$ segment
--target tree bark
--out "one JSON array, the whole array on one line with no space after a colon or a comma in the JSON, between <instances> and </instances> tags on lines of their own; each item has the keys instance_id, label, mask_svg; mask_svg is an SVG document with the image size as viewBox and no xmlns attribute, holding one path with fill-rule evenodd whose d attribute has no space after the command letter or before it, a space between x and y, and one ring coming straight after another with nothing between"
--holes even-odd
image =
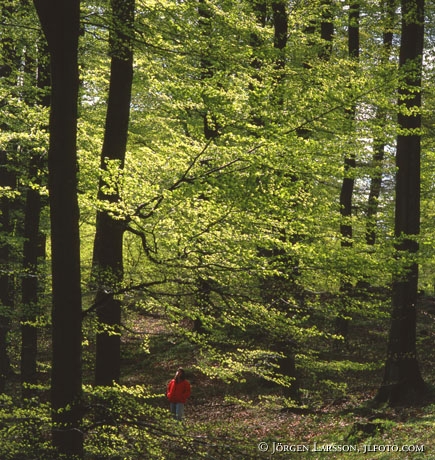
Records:
<instances>
[{"instance_id":1,"label":"tree bark","mask_svg":"<svg viewBox=\"0 0 435 460\"><path fill-rule=\"evenodd\" d=\"M22 280L22 301L23 307L21 333L21 373L22 391L23 397L28 397L32 395L32 391L27 388L26 384L36 384L37 380L37 326L31 323L36 321L38 314L38 257L40 254L40 247L39 229L41 206L41 198L38 190L28 188L26 195L24 229L23 266L24 272ZM38 158L34 157L31 161L30 173L39 170Z\"/></svg>"},{"instance_id":2,"label":"tree bark","mask_svg":"<svg viewBox=\"0 0 435 460\"><path fill-rule=\"evenodd\" d=\"M0 393L4 393L7 380L12 371L8 351L8 337L11 325L11 318L13 311L14 303L13 288L14 281L11 268L11 247L9 239L13 231L13 225L10 217L12 208L11 198L4 196L0 198L0 264L1 268L0 279ZM3 59L0 77L9 78L8 83L11 85L16 85L15 74L14 70L17 66L17 57L14 40L9 37L6 34L0 38L0 53ZM8 187L12 190L16 188L16 176L6 150L0 151L0 186L4 187ZM2 18L13 16L14 10L12 5L2 5L0 11ZM6 131L11 129L5 121L0 128ZM9 145L8 148L13 149L14 145ZM6 103L5 99L2 104Z\"/></svg>"},{"instance_id":3,"label":"tree bark","mask_svg":"<svg viewBox=\"0 0 435 460\"><path fill-rule=\"evenodd\" d=\"M387 402L392 405L411 403L420 398L425 392L425 385L420 372L416 349L416 309L418 293L418 263L414 260L419 248L416 239L420 229L420 157L421 149L420 142L421 114L421 80L424 28L424 0L401 0L402 30L400 47L399 68L405 77L399 89L398 105L399 109L398 121L399 131L397 138L396 165L397 169L396 180L395 229L397 260L402 263L401 270L393 275L392 313L387 354L383 382L376 399L381 402Z\"/></svg>"},{"instance_id":4,"label":"tree bark","mask_svg":"<svg viewBox=\"0 0 435 460\"><path fill-rule=\"evenodd\" d=\"M11 317L14 305L14 298L13 294L14 282L13 272L11 268L11 247L8 238L12 235L13 229L13 224L10 216L11 212L11 199L6 196L0 199L0 229L2 236L0 243L0 264L1 268L0 283L0 304L1 308L0 319L0 393L4 392L8 376L11 374L11 367L8 352L8 336L11 325ZM0 150L0 186L16 189L16 179L15 174L11 171L6 152Z\"/></svg>"},{"instance_id":5,"label":"tree bark","mask_svg":"<svg viewBox=\"0 0 435 460\"><path fill-rule=\"evenodd\" d=\"M61 454L69 458L83 458L83 434L80 428L81 422L80 401L82 388L81 344L81 299L79 213L77 195L77 154L76 150L78 90L79 86L78 69L78 46L80 11L80 0L33 0L48 44L51 62L51 81L50 142L48 156L49 176L48 180L51 228L52 286L52 354L51 396L53 424L52 434L53 444Z\"/></svg>"},{"instance_id":6,"label":"tree bark","mask_svg":"<svg viewBox=\"0 0 435 460\"><path fill-rule=\"evenodd\" d=\"M332 50L333 39L334 33L334 27L332 9L332 0L322 0L321 4L322 6L321 36L322 40L324 41L323 46L320 53L320 57L326 60L329 60Z\"/></svg>"},{"instance_id":7,"label":"tree bark","mask_svg":"<svg viewBox=\"0 0 435 460\"><path fill-rule=\"evenodd\" d=\"M349 154L344 161L344 175L340 197L340 211L343 219L340 228L342 239L342 247L348 247L352 246L353 229L350 220L352 216L352 202L355 178L354 180L354 174L356 163L354 154ZM348 53L350 58L358 60L359 56L359 5L355 3L350 4L349 17L348 40ZM352 122L356 112L353 108L348 111L347 116Z\"/></svg>"},{"instance_id":8,"label":"tree bark","mask_svg":"<svg viewBox=\"0 0 435 460\"><path fill-rule=\"evenodd\" d=\"M213 20L210 8L205 0L198 0L199 32L207 41L207 45L202 53L200 62L201 68L201 80L205 82L213 77L214 73L211 57L213 45L213 40L211 36L212 22ZM202 114L203 122L203 131L205 139L209 140L219 137L219 125L213 112L207 106L207 100L203 96L204 110Z\"/></svg>"},{"instance_id":9,"label":"tree bark","mask_svg":"<svg viewBox=\"0 0 435 460\"><path fill-rule=\"evenodd\" d=\"M113 218L106 210L101 210L97 214L93 256L93 281L97 286L96 303L106 299L97 310L98 320L102 329L97 335L96 350L95 384L108 386L120 380L121 343L120 338L121 310L121 301L113 296L107 296L107 290L112 293L123 280L123 235L126 227L122 220ZM107 169L107 161L118 160L119 170L123 170L127 143L133 73L133 60L132 41L135 0L111 0L113 26L110 38L111 68L110 82L104 139L101 155L101 170ZM115 204L120 201L119 193L105 194L104 189L104 182L101 178L99 186L98 200Z\"/></svg>"},{"instance_id":10,"label":"tree bark","mask_svg":"<svg viewBox=\"0 0 435 460\"><path fill-rule=\"evenodd\" d=\"M373 152L372 164L373 172L371 176L369 194L367 206L366 243L372 247L376 241L376 231L379 197L380 199L383 175L383 167L385 148L385 142L381 139L375 138L373 144ZM390 57L393 43L393 35L392 31L396 14L396 6L397 0L385 0L385 31L383 34L382 62L387 63ZM386 116L382 109L377 109L376 118L381 126L385 125Z\"/></svg>"},{"instance_id":11,"label":"tree bark","mask_svg":"<svg viewBox=\"0 0 435 460\"><path fill-rule=\"evenodd\" d=\"M45 256L45 247L42 247L42 240L40 232L40 214L43 205L39 190L29 186L26 192L24 215L23 274L21 285L22 295L22 306L23 310L21 316L22 323L21 330L21 371L22 393L23 397L29 397L33 395L32 389L28 388L26 384L37 384L37 355L38 327L34 324L39 313L39 291L40 287L38 265L38 259ZM46 92L50 85L50 74L48 66L47 50L45 44L39 43L40 47L37 64L37 77L36 86L43 91L43 96L37 100L29 101L29 104L38 103L44 107L50 107L50 95ZM29 179L42 186L39 172L46 166L43 157L37 153L31 152L29 168ZM32 80L35 73L33 68L29 68L26 73Z\"/></svg>"},{"instance_id":12,"label":"tree bark","mask_svg":"<svg viewBox=\"0 0 435 460\"><path fill-rule=\"evenodd\" d=\"M350 152L344 159L344 174L340 196L340 211L342 220L340 225L341 243L341 248L349 248L353 246L352 204L355 180L356 159L354 153ZM358 2L351 2L349 9L348 24L348 52L349 58L358 61L359 57L360 40L359 25L360 8ZM340 288L341 300L340 312L336 320L336 332L345 338L348 336L349 320L349 312L347 303L351 295L352 285L346 280L342 280ZM355 115L355 108L353 107L345 112L351 126L353 122Z\"/></svg>"}]
</instances>

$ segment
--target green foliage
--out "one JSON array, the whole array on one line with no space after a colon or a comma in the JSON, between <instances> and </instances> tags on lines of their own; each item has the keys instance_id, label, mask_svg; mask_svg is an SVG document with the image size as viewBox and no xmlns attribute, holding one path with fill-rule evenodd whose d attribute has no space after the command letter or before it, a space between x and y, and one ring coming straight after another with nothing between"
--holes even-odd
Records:
<instances>
[{"instance_id":1,"label":"green foliage","mask_svg":"<svg viewBox=\"0 0 435 460\"><path fill-rule=\"evenodd\" d=\"M434 282L433 190L432 65L424 67L423 131L422 166L422 217L419 253L396 258L394 230L394 153L397 131L397 88L416 72L411 64L404 78L397 70L397 45L395 41L388 57L380 45L385 30L398 34L398 20L391 21L375 2L361 2L361 55L358 62L347 57L348 10L339 2L331 2L335 32L331 55L326 59L320 55L325 45L319 34L325 2L294 2L288 6L289 31L285 50L275 49L272 5L268 5L263 22L252 1L205 0L202 13L198 1L137 1L134 31L134 56L134 78L128 148L124 167L115 161L99 164L110 75L109 34L113 25L107 0L82 1L82 20L78 146L84 307L89 313L84 324L85 374L90 374L95 333L102 330L125 337L140 311L144 318L159 316L172 336L142 333L141 352L151 358L160 343L171 346L161 357L172 365L183 355L197 358L192 368L217 381L244 383L252 378L275 383L279 391L301 382L301 393L318 402L331 393L335 399L349 394L343 376L378 370L379 360L329 356L335 348L346 349L349 337L342 337L336 327L337 316L356 328L379 322L384 333L391 276L403 274L411 261L420 263L420 287L432 293ZM36 63L44 62L44 46L33 9L13 0L2 8L1 62L11 65L11 74L0 78L0 150L9 152L7 169L18 174L16 187L0 186L1 203L13 203L13 232L0 231L0 246L12 248L14 257L2 270L18 276L15 280L17 303L23 241L22 230L24 193L29 187L47 198L46 164L31 173L29 163L36 155L45 158L48 146L48 108L41 102L47 91L36 82ZM207 449L175 427L156 403L158 397L142 387L86 388L86 402L91 409L84 422L87 452L95 456L138 458L140 450L153 458L166 458L168 445L174 445L172 455L195 448L205 457ZM111 295L122 300L124 329L97 324L92 303L94 283L90 278L96 211L104 211L124 225L124 281L113 286L113 273L100 273L99 281ZM26 438L48 457L48 407L38 403L35 410L44 422L40 430L33 431L35 417L7 399L3 406L16 414L17 428L0 430L5 460L30 451ZM0 305L2 320L12 320L15 330L23 313L37 312L36 317L22 323L43 329L50 321L46 313L51 288L44 286L45 304L17 309ZM339 205L340 186L344 175L343 159L351 154L356 158L352 216L343 221ZM368 219L368 192L376 173L384 179L375 217ZM108 198L116 192L118 201L96 200L99 179ZM375 224L376 244L368 245L366 239L368 223ZM352 225L352 238L343 242L339 224ZM17 333L9 338L16 369L18 347ZM377 145L385 149L382 163L372 160ZM283 361L294 359L295 375L287 374ZM48 211L43 211L43 230L48 228ZM401 113L412 116L416 111L411 107Z\"/></svg>"},{"instance_id":2,"label":"green foliage","mask_svg":"<svg viewBox=\"0 0 435 460\"><path fill-rule=\"evenodd\" d=\"M11 397L4 394L0 396L0 455L3 460L15 460L27 458L37 458L43 460L47 460L53 457L54 453L50 443L49 433L51 428L51 418L49 405L41 403L37 399L24 401L21 405L16 403Z\"/></svg>"},{"instance_id":3,"label":"green foliage","mask_svg":"<svg viewBox=\"0 0 435 460\"><path fill-rule=\"evenodd\" d=\"M83 261L89 261L94 211L103 209L125 224L125 285L119 288L129 295L133 307L138 297L145 312L164 312L170 323L202 352L204 370L213 375L218 367L221 379L243 379L246 373L257 373L279 381L278 357L294 355L305 365L329 341L338 340L332 325L345 304L348 319L355 314L382 315L381 301L370 294L345 298L338 292L343 281L357 291L361 282L380 289L389 284L393 265L391 200L387 193L380 196L378 243L370 248L365 244L367 187L374 171L370 164L374 139L393 145L396 126L390 117L382 125L374 114L379 108L391 114L397 80L394 62L379 67L374 49L383 30L381 24L373 25L373 36L365 36L363 45L372 51L360 64L348 59L345 45L347 13L336 8L337 48L329 60L319 59L315 35L307 39L306 28L319 12L299 6L289 15L291 26L284 73L277 68L271 16L262 27L247 2L205 2L208 19L198 10L198 2L139 2L135 30L135 77L132 99L128 152L123 171L115 161L102 170L97 162L104 105L108 83L107 38L108 18L95 12L108 8L104 2L84 5L83 70L83 109L80 124L80 160L81 206L83 210ZM342 158L352 150L361 166L354 171L357 186L354 201L360 212L352 218L353 247L343 248L340 237L339 186L343 175ZM118 193L121 199L115 203L95 200L98 178L103 177L107 194ZM346 111L355 106L359 116L350 125ZM386 154L385 175L393 174L392 158ZM211 139L207 135L207 127L216 133ZM258 364L268 361L268 370Z\"/></svg>"},{"instance_id":4,"label":"green foliage","mask_svg":"<svg viewBox=\"0 0 435 460\"><path fill-rule=\"evenodd\" d=\"M166 440L153 437L154 433L160 430L164 431L169 424L167 411L153 407L150 403L160 395L152 395L144 387L138 386L134 387L116 386L111 388L99 387L86 387L85 402L89 412L89 417L84 420L84 429L87 433L85 447L88 452L97 458L108 458L120 455L124 458L138 458L142 455L152 458L165 458L161 450Z\"/></svg>"}]
</instances>

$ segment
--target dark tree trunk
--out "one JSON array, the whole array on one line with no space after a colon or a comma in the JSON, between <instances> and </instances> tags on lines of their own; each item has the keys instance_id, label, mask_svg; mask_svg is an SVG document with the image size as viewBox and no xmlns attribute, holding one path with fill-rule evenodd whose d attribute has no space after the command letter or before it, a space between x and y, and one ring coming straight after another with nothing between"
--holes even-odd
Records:
<instances>
[{"instance_id":1,"label":"dark tree trunk","mask_svg":"<svg viewBox=\"0 0 435 460\"><path fill-rule=\"evenodd\" d=\"M13 227L11 215L12 207L12 203L10 198L4 196L0 200L0 304L2 307L0 314L0 393L4 393L7 380L12 371L8 351L8 337L11 325L11 317L14 305L13 286L14 281L10 264L11 260L11 246L9 242L9 238L13 231ZM0 38L0 52L3 59L0 76L6 78L11 77L7 82L11 85L16 85L15 70L18 64L18 60L13 39L6 34ZM6 151L0 151L0 186L5 187L16 188L16 178L9 160L8 155ZM9 17L14 14L13 5L3 4L0 10L1 16ZM7 122L3 122L0 128L5 131L10 129ZM9 144L8 149L14 147ZM6 102L2 100L2 105Z\"/></svg>"},{"instance_id":2,"label":"dark tree trunk","mask_svg":"<svg viewBox=\"0 0 435 460\"><path fill-rule=\"evenodd\" d=\"M342 220L340 225L341 241L341 246L346 249L353 246L352 207L353 195L355 180L356 159L354 153L349 153L344 160L344 174L340 196L340 211ZM348 54L350 59L359 60L359 55L360 40L359 33L359 18L360 14L359 7L359 3L355 2L350 4L349 13L348 42ZM348 335L349 321L348 300L351 295L351 290L352 286L346 280L342 280L340 288L341 296L341 311L336 320L336 332L346 338ZM355 109L352 107L346 114L351 125L355 116Z\"/></svg>"},{"instance_id":3,"label":"dark tree trunk","mask_svg":"<svg viewBox=\"0 0 435 460\"><path fill-rule=\"evenodd\" d=\"M421 106L421 74L424 28L424 0L401 0L402 30L400 47L399 68L406 75L399 89L399 113L398 120L400 132L397 138L396 167L397 167L396 180L395 233L397 239L396 252L398 261L404 264L401 271L393 276L392 313L386 363L383 382L377 396L378 401L394 404L411 403L424 394L425 385L420 372L416 350L416 310L418 290L418 263L413 261L418 250L418 244L415 239L420 229L420 140L421 116L419 110ZM413 63L411 71L406 67Z\"/></svg>"},{"instance_id":4,"label":"dark tree trunk","mask_svg":"<svg viewBox=\"0 0 435 460\"><path fill-rule=\"evenodd\" d=\"M107 291L111 292L116 291L123 279L123 237L125 226L123 220L115 219L105 210L97 212L96 231L93 256L93 282L97 284L96 304L105 299L97 310L97 314L102 330L97 334L95 380L95 385L111 385L120 379L120 358L121 343L120 339L121 301L114 296L107 296ZM114 23L110 38L111 72L104 140L101 156L101 169L106 169L108 161L115 160L119 161L119 169L123 170L127 142L133 72L133 55L131 42L133 30L135 0L112 0L111 4ZM115 204L121 200L118 192L109 195L104 192L104 181L100 180L98 199Z\"/></svg>"},{"instance_id":5,"label":"dark tree trunk","mask_svg":"<svg viewBox=\"0 0 435 460\"><path fill-rule=\"evenodd\" d=\"M342 247L348 247L352 246L352 242L353 232L350 220L352 216L352 202L354 186L354 173L356 165L354 154L349 154L344 161L344 175L340 197L340 210L342 218L342 222L340 228L342 239ZM358 59L359 55L359 5L356 3L350 5L349 18L348 41L348 53L350 58ZM352 122L354 115L354 109L352 108L347 113L348 118Z\"/></svg>"},{"instance_id":6,"label":"dark tree trunk","mask_svg":"<svg viewBox=\"0 0 435 460\"><path fill-rule=\"evenodd\" d=\"M322 0L321 4L322 6L321 37L323 41L323 47L320 53L320 57L328 60L331 54L333 41L334 31L334 27L332 9L332 4L331 0Z\"/></svg>"},{"instance_id":7,"label":"dark tree trunk","mask_svg":"<svg viewBox=\"0 0 435 460\"><path fill-rule=\"evenodd\" d=\"M252 8L258 23L263 27L267 26L266 25L267 19L267 0L252 0ZM254 47L261 45L260 38L256 35L251 35L251 45Z\"/></svg>"},{"instance_id":8,"label":"dark tree trunk","mask_svg":"<svg viewBox=\"0 0 435 460\"><path fill-rule=\"evenodd\" d=\"M375 244L376 240L376 218L378 211L378 204L380 196L382 184L382 171L385 146L383 142L375 140L373 148L374 148L374 152L372 160L372 165L373 171L370 183L370 187L367 205L366 243L371 246ZM382 121L383 115L378 111L377 118Z\"/></svg>"},{"instance_id":9,"label":"dark tree trunk","mask_svg":"<svg viewBox=\"0 0 435 460\"><path fill-rule=\"evenodd\" d=\"M282 108L284 104L284 98L280 88L286 71L286 51L288 35L288 19L287 2L283 0L272 1L271 7L274 32L274 48L277 53L275 61L275 67L278 72L276 84L276 102L278 107ZM296 370L295 353L295 345L293 337L286 336L279 339L271 346L279 352L283 353L283 357L278 359L279 370L281 374L293 379L290 387L283 387L283 394L288 397L298 400L300 396L299 391L299 383ZM300 290L297 282L299 261L277 248L274 253L288 266L289 278L284 277L280 278L264 280L264 284L269 285L269 292L279 296L290 290L292 295L296 297L300 297ZM276 229L285 241L288 238L283 229ZM298 179L291 176L290 181L295 181ZM295 242L299 239L298 235L293 237ZM284 311L288 305L283 305ZM276 291L272 286L277 287Z\"/></svg>"},{"instance_id":10,"label":"dark tree trunk","mask_svg":"<svg viewBox=\"0 0 435 460\"><path fill-rule=\"evenodd\" d=\"M369 195L367 205L366 243L369 245L374 245L376 241L376 230L378 207L379 200L381 192L383 172L382 174L385 149L385 143L382 139L376 138L373 144L373 155L372 164L373 172L371 177ZM393 33L394 19L396 15L396 6L397 0L386 0L385 5L385 30L383 37L382 62L388 62L390 56L393 43ZM376 117L381 127L385 124L385 115L382 110L378 109Z\"/></svg>"},{"instance_id":11,"label":"dark tree trunk","mask_svg":"<svg viewBox=\"0 0 435 460\"><path fill-rule=\"evenodd\" d=\"M213 45L213 40L211 36L212 20L213 20L210 8L204 0L198 0L199 30L202 35L207 42L207 45L204 50L201 57L201 80L206 82L209 79L213 77L214 73L213 68L213 64L211 60L211 56ZM206 98L203 98L204 106L204 110L202 114L203 122L203 129L204 137L208 140L216 138L219 136L219 126L217 122L216 117L213 113L207 106Z\"/></svg>"},{"instance_id":12,"label":"dark tree trunk","mask_svg":"<svg viewBox=\"0 0 435 460\"><path fill-rule=\"evenodd\" d=\"M202 52L200 61L201 71L200 78L206 85L208 80L212 78L214 74L212 59L213 45L213 39L211 35L213 16L209 6L205 0L198 0L199 32L206 44ZM193 321L193 331L203 335L206 331L203 325L202 317L211 311L212 307L210 301L211 288L207 280L199 276L196 281L196 290L195 301L199 311L198 315ZM201 114L203 121L203 132L205 140L210 141L219 137L219 125L215 115L212 110L208 107L206 98L204 96L203 100L204 108Z\"/></svg>"},{"instance_id":13,"label":"dark tree trunk","mask_svg":"<svg viewBox=\"0 0 435 460\"><path fill-rule=\"evenodd\" d=\"M280 52L280 54L276 60L276 66L280 69L284 69L285 65L285 57L284 55L287 44L288 28L288 14L286 10L286 1L273 1L272 4L273 19L274 29L274 48Z\"/></svg>"},{"instance_id":14,"label":"dark tree trunk","mask_svg":"<svg viewBox=\"0 0 435 460\"><path fill-rule=\"evenodd\" d=\"M33 187L29 187L26 192L24 215L23 275L21 284L23 309L21 317L22 321L21 332L21 377L23 397L31 397L34 391L25 384L37 384L37 351L38 329L34 323L39 315L39 287L38 258L45 256L45 247L41 247L42 243L40 232L40 217L42 202L39 191ZM50 107L50 97L45 93L50 86L50 79L46 46L41 43L37 68L37 87L42 90L43 97L36 101L29 101L29 103L36 102L45 107ZM39 154L32 153L30 158L29 175L30 180L34 181L41 186L40 173L44 166L43 158ZM30 68L28 74L34 76Z\"/></svg>"},{"instance_id":15,"label":"dark tree trunk","mask_svg":"<svg viewBox=\"0 0 435 460\"><path fill-rule=\"evenodd\" d=\"M22 301L23 307L21 333L22 337L21 344L21 379L23 390L23 396L27 397L32 395L32 391L27 388L26 384L35 384L37 381L37 326L33 324L36 320L39 312L38 303L38 257L40 254L40 247L39 228L41 205L41 198L38 190L29 187L26 194L24 229L23 266L24 270L22 281ZM39 163L38 158L34 157L31 161L30 173L36 173L39 169Z\"/></svg>"},{"instance_id":16,"label":"dark tree trunk","mask_svg":"<svg viewBox=\"0 0 435 460\"><path fill-rule=\"evenodd\" d=\"M11 323L10 319L13 311L14 303L14 298L13 294L14 286L14 280L11 267L11 247L8 241L13 231L13 225L11 215L11 199L7 197L0 198L0 230L1 234L0 241L0 266L1 270L0 279L0 304L2 308L0 316L0 393L4 392L7 379L11 372L10 360L7 349L8 343L8 335ZM0 186L15 189L16 185L16 178L8 161L6 152L0 150Z\"/></svg>"},{"instance_id":17,"label":"dark tree trunk","mask_svg":"<svg viewBox=\"0 0 435 460\"><path fill-rule=\"evenodd\" d=\"M77 196L77 162L76 147L78 90L79 86L78 69L78 46L80 11L80 0L33 0L46 37L51 60L51 83L50 142L48 156L49 176L48 180L51 227L52 291L53 298L52 313L52 352L51 399L53 414L53 427L52 432L53 444L59 452L69 458L83 458L83 434L80 428L81 422L80 402L82 388L81 346L81 304L79 214Z\"/></svg>"}]
</instances>

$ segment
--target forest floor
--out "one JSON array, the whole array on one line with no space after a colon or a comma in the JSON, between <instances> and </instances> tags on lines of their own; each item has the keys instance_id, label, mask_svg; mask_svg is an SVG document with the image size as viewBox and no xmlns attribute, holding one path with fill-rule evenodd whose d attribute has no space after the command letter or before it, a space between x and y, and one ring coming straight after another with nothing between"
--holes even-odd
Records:
<instances>
[{"instance_id":1,"label":"forest floor","mask_svg":"<svg viewBox=\"0 0 435 460\"><path fill-rule=\"evenodd\" d=\"M386 347L388 324L357 324L349 335L351 339L342 350L332 350L326 354L333 360L352 361L368 364L350 371L338 368L318 381L312 377L302 382L302 400L297 407L283 396L279 388L255 379L242 383L227 384L209 379L196 368L195 350L179 336L173 335L162 320L138 315L130 324L136 334L129 334L124 343L123 385L149 385L154 393L160 394L156 404L163 408L168 405L164 395L166 385L178 366L184 366L192 386L192 395L185 409L186 416L181 432L188 438L210 447L210 459L229 460L290 458L313 459L435 459L435 399L413 407L373 407L371 403L381 383ZM422 311L418 326L418 344L422 375L430 388L435 388L435 350L433 345L435 334L435 318L431 315ZM149 338L148 349L139 346L144 337ZM195 460L195 454L191 453L180 457Z\"/></svg>"}]
</instances>

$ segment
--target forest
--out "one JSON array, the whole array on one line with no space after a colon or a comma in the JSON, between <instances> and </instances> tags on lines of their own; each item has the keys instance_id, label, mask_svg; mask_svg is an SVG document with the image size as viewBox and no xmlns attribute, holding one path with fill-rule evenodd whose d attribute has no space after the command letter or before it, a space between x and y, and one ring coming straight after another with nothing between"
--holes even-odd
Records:
<instances>
[{"instance_id":1,"label":"forest","mask_svg":"<svg viewBox=\"0 0 435 460\"><path fill-rule=\"evenodd\" d=\"M429 0L32 0L1 0L0 13L0 460L127 460L308 458L313 459L435 459L434 339L435 335L435 115L435 4ZM192 390L182 420L173 420L165 389L179 367L184 369Z\"/></svg>"}]
</instances>

